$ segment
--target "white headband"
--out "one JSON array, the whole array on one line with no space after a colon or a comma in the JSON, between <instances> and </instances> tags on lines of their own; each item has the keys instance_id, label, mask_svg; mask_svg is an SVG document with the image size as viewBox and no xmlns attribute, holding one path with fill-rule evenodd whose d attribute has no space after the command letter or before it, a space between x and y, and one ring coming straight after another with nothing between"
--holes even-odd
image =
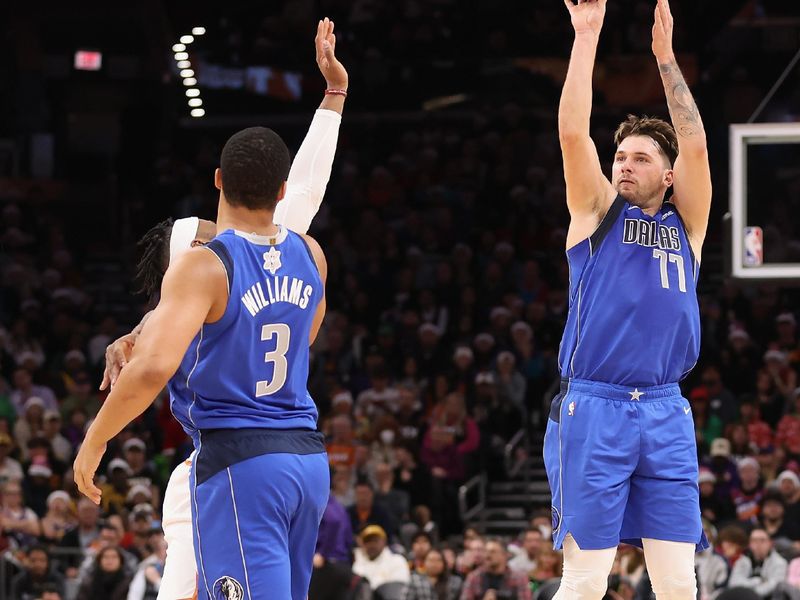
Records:
<instances>
[{"instance_id":1,"label":"white headband","mask_svg":"<svg viewBox=\"0 0 800 600\"><path fill-rule=\"evenodd\" d=\"M184 252L189 250L193 241L196 239L199 225L199 217L188 217L176 220L173 224L170 239L170 248L169 252L170 258L170 264L179 256Z\"/></svg>"}]
</instances>

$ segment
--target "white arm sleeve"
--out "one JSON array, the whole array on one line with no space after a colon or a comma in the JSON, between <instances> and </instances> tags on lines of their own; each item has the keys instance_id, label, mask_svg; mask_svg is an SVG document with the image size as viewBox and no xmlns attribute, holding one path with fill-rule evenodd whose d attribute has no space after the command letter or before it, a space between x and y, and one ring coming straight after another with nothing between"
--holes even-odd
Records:
<instances>
[{"instance_id":1,"label":"white arm sleeve","mask_svg":"<svg viewBox=\"0 0 800 600\"><path fill-rule=\"evenodd\" d=\"M292 164L288 178L286 195L276 206L274 221L297 233L306 233L321 204L330 176L338 138L338 134L342 116L333 110L317 109L306 136L298 151Z\"/></svg>"}]
</instances>

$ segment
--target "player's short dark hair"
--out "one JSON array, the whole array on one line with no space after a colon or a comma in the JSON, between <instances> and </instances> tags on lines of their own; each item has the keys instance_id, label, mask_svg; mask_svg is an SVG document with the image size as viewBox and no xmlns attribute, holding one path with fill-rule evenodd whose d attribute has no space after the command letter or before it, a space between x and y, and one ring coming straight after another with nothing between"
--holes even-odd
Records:
<instances>
[{"instance_id":1,"label":"player's short dark hair","mask_svg":"<svg viewBox=\"0 0 800 600\"><path fill-rule=\"evenodd\" d=\"M135 278L139 286L137 293L143 293L153 300L159 293L163 277L169 264L169 251L173 220L169 218L149 229L137 244L142 253L137 266Z\"/></svg>"},{"instance_id":2,"label":"player's short dark hair","mask_svg":"<svg viewBox=\"0 0 800 600\"><path fill-rule=\"evenodd\" d=\"M626 120L621 123L614 134L614 141L617 147L626 138L630 136L648 136L656 143L667 158L671 166L675 163L678 153L678 146L677 137L674 127L669 123L659 118L644 116L639 117L629 114Z\"/></svg>"},{"instance_id":3,"label":"player's short dark hair","mask_svg":"<svg viewBox=\"0 0 800 600\"><path fill-rule=\"evenodd\" d=\"M288 148L279 135L270 129L262 127L250 127L236 133L230 137L223 148L220 161L223 194L229 204L254 210L260 209L274 210L281 186L287 179L290 167L290 156Z\"/></svg>"}]
</instances>

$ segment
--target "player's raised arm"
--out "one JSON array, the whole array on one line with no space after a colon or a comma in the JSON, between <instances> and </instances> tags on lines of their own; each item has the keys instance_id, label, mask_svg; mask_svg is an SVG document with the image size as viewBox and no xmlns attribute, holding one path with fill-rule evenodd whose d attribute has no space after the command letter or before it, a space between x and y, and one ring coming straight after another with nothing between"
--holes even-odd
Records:
<instances>
[{"instance_id":1,"label":"player's raised arm","mask_svg":"<svg viewBox=\"0 0 800 600\"><path fill-rule=\"evenodd\" d=\"M335 55L336 38L334 32L334 23L327 18L319 22L315 39L316 61L326 82L326 92L323 100L315 114L308 132L295 157L288 177L286 197L277 204L274 221L297 233L306 233L321 204L330 176L337 143L340 124L349 81L347 71Z\"/></svg>"},{"instance_id":2,"label":"player's raised arm","mask_svg":"<svg viewBox=\"0 0 800 600\"><path fill-rule=\"evenodd\" d=\"M559 136L563 157L568 207L572 219L570 237L575 237L569 245L573 245L590 234L610 205L615 195L614 189L603 173L595 146L590 137L590 118L592 106L592 77L597 47L605 13L606 0L577 0L577 5L571 0L564 0L570 14L575 36L567 74L560 101L558 118Z\"/></svg>"},{"instance_id":3,"label":"player's raised arm","mask_svg":"<svg viewBox=\"0 0 800 600\"><path fill-rule=\"evenodd\" d=\"M652 49L658 63L672 122L677 134L679 153L674 166L673 200L688 230L688 235L696 257L699 257L708 224L712 192L712 188L705 131L698 108L677 64L672 45L673 20L668 0L658 0L655 10Z\"/></svg>"}]
</instances>

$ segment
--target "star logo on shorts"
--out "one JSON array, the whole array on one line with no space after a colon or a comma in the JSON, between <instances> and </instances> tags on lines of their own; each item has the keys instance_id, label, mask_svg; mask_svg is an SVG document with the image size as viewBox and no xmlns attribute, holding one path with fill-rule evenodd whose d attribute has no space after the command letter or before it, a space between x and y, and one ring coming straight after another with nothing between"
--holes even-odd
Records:
<instances>
[{"instance_id":1,"label":"star logo on shorts","mask_svg":"<svg viewBox=\"0 0 800 600\"><path fill-rule=\"evenodd\" d=\"M637 387L635 390L628 393L631 395L631 399L634 400L639 401L641 396L645 395L644 394L643 392L639 392Z\"/></svg>"},{"instance_id":2,"label":"star logo on shorts","mask_svg":"<svg viewBox=\"0 0 800 600\"><path fill-rule=\"evenodd\" d=\"M223 576L214 583L212 592L215 600L243 600L244 596L244 590L242 585L235 579L229 576Z\"/></svg>"},{"instance_id":3,"label":"star logo on shorts","mask_svg":"<svg viewBox=\"0 0 800 600\"><path fill-rule=\"evenodd\" d=\"M264 263L263 268L268 271L269 271L271 275L274 275L277 270L282 266L280 256L281 256L281 252L277 250L272 246L269 251L263 254Z\"/></svg>"}]
</instances>

